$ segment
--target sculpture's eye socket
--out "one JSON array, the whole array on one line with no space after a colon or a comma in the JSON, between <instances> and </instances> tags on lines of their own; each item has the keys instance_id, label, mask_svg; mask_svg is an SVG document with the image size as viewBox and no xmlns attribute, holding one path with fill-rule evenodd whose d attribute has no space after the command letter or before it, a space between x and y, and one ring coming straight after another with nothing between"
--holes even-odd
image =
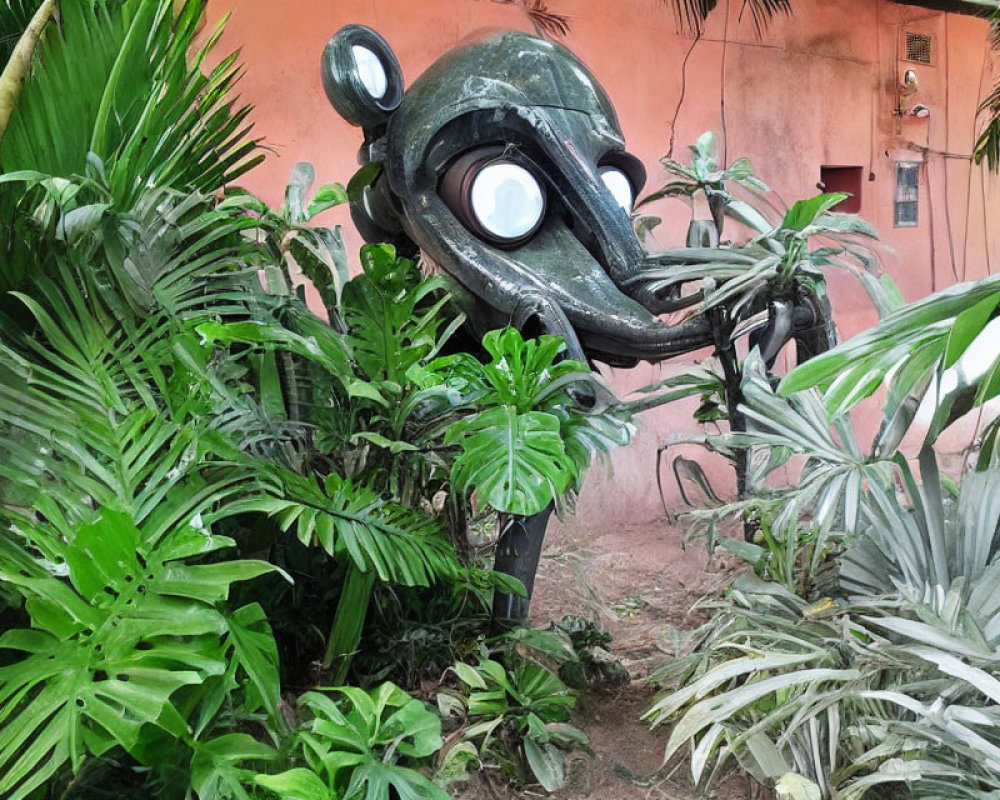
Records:
<instances>
[{"instance_id":1,"label":"sculpture's eye socket","mask_svg":"<svg viewBox=\"0 0 1000 800\"><path fill-rule=\"evenodd\" d=\"M351 50L357 75L365 89L373 99L380 100L385 96L388 86L388 77L384 66L378 56L369 48L359 45L352 45Z\"/></svg>"},{"instance_id":2,"label":"sculpture's eye socket","mask_svg":"<svg viewBox=\"0 0 1000 800\"><path fill-rule=\"evenodd\" d=\"M489 147L465 153L448 167L440 184L440 193L447 204L463 224L484 240L499 247L512 248L524 243L539 229L545 215L546 197L544 186L528 164L505 157L502 148Z\"/></svg>"},{"instance_id":3,"label":"sculpture's eye socket","mask_svg":"<svg viewBox=\"0 0 1000 800\"><path fill-rule=\"evenodd\" d=\"M535 231L542 220L545 202L542 186L528 170L517 164L509 162L498 162L487 165L478 171L472 181L470 201L472 210L480 224L493 235L506 241L521 240Z\"/></svg>"},{"instance_id":4,"label":"sculpture's eye socket","mask_svg":"<svg viewBox=\"0 0 1000 800\"><path fill-rule=\"evenodd\" d=\"M598 174L619 205L628 214L632 213L634 201L634 190L630 179L622 170L612 166L599 167Z\"/></svg>"}]
</instances>

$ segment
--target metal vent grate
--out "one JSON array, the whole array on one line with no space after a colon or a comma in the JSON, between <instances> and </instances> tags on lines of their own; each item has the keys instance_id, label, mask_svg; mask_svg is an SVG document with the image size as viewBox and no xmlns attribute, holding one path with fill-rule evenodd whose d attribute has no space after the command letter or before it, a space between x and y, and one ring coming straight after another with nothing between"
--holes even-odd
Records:
<instances>
[{"instance_id":1,"label":"metal vent grate","mask_svg":"<svg viewBox=\"0 0 1000 800\"><path fill-rule=\"evenodd\" d=\"M932 64L932 38L928 35L910 32L906 32L905 50L906 54L905 56L906 60L926 64Z\"/></svg>"}]
</instances>

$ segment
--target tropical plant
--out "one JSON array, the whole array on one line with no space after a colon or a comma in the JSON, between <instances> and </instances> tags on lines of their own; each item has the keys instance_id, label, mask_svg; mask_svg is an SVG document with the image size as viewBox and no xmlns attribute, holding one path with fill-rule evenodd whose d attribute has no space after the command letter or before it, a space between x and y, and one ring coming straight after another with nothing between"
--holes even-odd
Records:
<instances>
[{"instance_id":1,"label":"tropical plant","mask_svg":"<svg viewBox=\"0 0 1000 800\"><path fill-rule=\"evenodd\" d=\"M985 116L985 121L974 148L974 158L977 164L985 160L990 170L995 173L1000 171L1000 82L998 82L990 93L982 102L977 111L979 116ZM991 12L988 46L994 51L1000 50L1000 10L997 3L989 0L981 0L985 12Z\"/></svg>"},{"instance_id":2,"label":"tropical plant","mask_svg":"<svg viewBox=\"0 0 1000 800\"><path fill-rule=\"evenodd\" d=\"M720 230L724 216L732 217L756 234L748 242L711 247L691 247L654 253L647 258L652 267L636 276L634 287L655 298L669 299L673 308L689 308L711 320L715 335L713 359L696 372L671 378L644 391L646 397L635 401L627 408L641 408L697 394L703 400L695 416L702 422L726 421L731 432L742 433L749 426L743 410L744 365L740 356L745 338L747 351L759 345L764 368L771 371L794 328L793 315L797 306L809 305L818 317L812 330L796 341L795 359L804 362L835 340L825 286L825 271L831 268L846 268L862 282L881 316L889 313L901 303L894 283L887 276L876 277L878 266L875 248L877 233L859 217L831 210L847 196L841 193L825 194L797 202L779 218L762 202L764 185L752 175L749 162L742 158L726 171L716 169L713 137L706 133L692 149L692 167L677 165L674 170L682 179L669 184L657 195L706 193L709 197L715 231ZM769 525L762 502L752 500L754 480L749 474L748 443L704 435L696 440L728 459L735 468L738 499L756 506L744 508L745 537L750 538ZM719 500L703 469L695 461L681 457L672 462L683 496L687 496L685 482L695 485L714 503ZM758 192L751 202L736 199L727 188L729 184L745 185ZM679 441L672 436L660 447L658 459ZM683 295L685 284L699 287ZM784 560L791 569L795 556ZM769 334L785 330L785 337Z\"/></svg>"},{"instance_id":3,"label":"tropical plant","mask_svg":"<svg viewBox=\"0 0 1000 800\"><path fill-rule=\"evenodd\" d=\"M77 219L100 213L95 202L123 212L131 210L150 187L196 190L208 194L253 167L262 157L254 140L247 138L249 107L234 107L229 92L240 74L233 55L224 58L208 75L201 70L221 31L197 48L194 40L204 8L204 0L188 0L174 13L172 0L129 0L113 3L74 0L60 5L60 26L50 27L34 52L31 73L8 124L0 133L0 172L30 170L48 177L57 188L61 180L98 169L87 162L91 152L100 164L98 180L111 192L75 214ZM35 218L32 213L39 206L38 191L14 192L0 192L0 222L6 235L0 237L1 288L18 287L26 275L49 264L49 253L38 244L37 229L48 217Z\"/></svg>"},{"instance_id":4,"label":"tropical plant","mask_svg":"<svg viewBox=\"0 0 1000 800\"><path fill-rule=\"evenodd\" d=\"M800 286L808 288L821 297L825 297L824 270L833 266L846 269L860 280L880 313L885 314L899 306L899 300L892 283L874 278L878 263L871 246L879 238L872 227L855 215L831 211L848 196L842 193L831 193L795 202L777 224L771 224L763 214L751 208L753 215L737 211L737 219L750 225L758 234L746 244L713 248L686 248L653 253L649 259L662 265L662 271L644 271L641 280L655 294L666 294L686 283L699 282L706 286L698 296L701 312L731 304L727 311L738 320L740 310L757 308L763 298L782 300L795 297ZM724 207L725 213L732 215L736 207L729 201Z\"/></svg>"},{"instance_id":5,"label":"tropical plant","mask_svg":"<svg viewBox=\"0 0 1000 800\"><path fill-rule=\"evenodd\" d=\"M843 414L886 382L890 382L877 448L881 452L892 452L908 431L925 396L934 399L934 414L924 442L930 446L944 428L963 414L1000 394L1000 359L995 358L975 364L965 365L960 359L978 339L982 343L990 334L983 335L1000 305L1000 284L995 276L954 286L897 310L885 317L879 324L793 371L781 382L780 391L786 395L814 385L823 389L828 415ZM991 448L997 432L995 422L986 445ZM954 378L954 387L948 390L948 378Z\"/></svg>"},{"instance_id":6,"label":"tropical plant","mask_svg":"<svg viewBox=\"0 0 1000 800\"><path fill-rule=\"evenodd\" d=\"M275 569L262 561L221 560L219 551L236 543L211 529L230 512L233 496L246 488L249 474L239 465L224 470L210 464L238 456L239 451L188 406L174 411L156 397L174 356L159 343L168 320L157 314L145 324L126 329L85 280L83 292L72 279L81 277L70 262L61 263L62 285L38 275L39 298L20 296L38 326L23 332L9 317L3 319L6 340L0 351L3 478L30 499L27 509L7 508L0 566L4 581L22 597L33 630L11 629L0 641L9 655L4 658L0 744L4 792L11 798L27 797L40 783L66 784L66 771L79 776L85 763L118 746L142 764L184 764L236 720L250 719L260 708L280 730L276 652L265 617L255 603L231 612L224 604L231 584ZM201 754L203 770L209 769L211 748Z\"/></svg>"},{"instance_id":7,"label":"tropical plant","mask_svg":"<svg viewBox=\"0 0 1000 800\"><path fill-rule=\"evenodd\" d=\"M572 502L594 457L628 443L633 431L630 412L618 406L617 399L603 381L581 362L558 358L566 347L560 339L548 335L525 341L516 329L488 332L482 342L491 360L484 364L466 353L440 359L431 368L445 373L474 398L481 409L450 427L445 440L463 449L451 468L453 490L463 495L475 487L479 501L500 512L526 515L536 513L553 501L559 509Z\"/></svg>"},{"instance_id":8,"label":"tropical plant","mask_svg":"<svg viewBox=\"0 0 1000 800\"><path fill-rule=\"evenodd\" d=\"M324 692L314 691L301 695L300 705L312 718L297 731L294 747L296 759L307 765L271 775L257 775L255 783L289 800L327 800L331 797L356 798L360 800L388 800L393 796L405 800L447 800L449 795L412 767L437 752L442 746L441 721L438 715L391 683L385 683L369 692L355 687L339 687L331 691L344 696L339 703Z\"/></svg>"},{"instance_id":9,"label":"tropical plant","mask_svg":"<svg viewBox=\"0 0 1000 800\"><path fill-rule=\"evenodd\" d=\"M903 796L987 798L998 786L995 731L997 699L991 689L998 672L995 651L1000 609L995 595L1000 509L995 500L1000 471L990 467L989 455L954 488L942 477L932 448L922 448L919 481L903 456L891 452L863 455L845 417L834 417L832 434L821 396L803 392L784 399L773 392L759 365L745 380L747 432L729 438L763 451L767 468L797 453L806 457L800 484L766 493L762 501L786 539L778 553L742 543L733 548L759 565L770 556L790 555L790 569L776 557L761 574L782 580L788 588L744 576L704 630L696 652L668 666L658 678L678 688L661 697L646 716L655 724L674 722L665 758L689 745L694 780L708 785L731 756L759 781L797 798L861 798L871 791ZM825 597L806 578L840 552L838 584L827 582ZM805 553L797 552L804 530L812 532Z\"/></svg>"},{"instance_id":10,"label":"tropical plant","mask_svg":"<svg viewBox=\"0 0 1000 800\"><path fill-rule=\"evenodd\" d=\"M1000 785L1000 761L996 760L997 678L996 641L1000 620L995 574L1000 565L996 543L1000 510L994 499L1000 472L973 472L966 476L956 500L943 492L932 453L925 451L922 487L904 472L911 503L905 507L892 499L888 508L874 507L869 513L870 527L846 553L841 575L842 599L809 603L778 586L744 578L737 582L695 653L669 666L659 677L684 687L663 696L646 715L655 724L675 720L665 758L690 744L694 780L709 783L731 755L761 783L800 784L801 797L858 798L896 786L908 796L988 798Z\"/></svg>"},{"instance_id":11,"label":"tropical plant","mask_svg":"<svg viewBox=\"0 0 1000 800\"><path fill-rule=\"evenodd\" d=\"M348 200L347 190L339 184L323 184L306 200L315 179L315 169L307 162L298 162L292 168L286 188L284 205L274 211L258 198L238 188L229 191L218 209L236 209L258 220L258 227L252 234L265 250L260 264L268 291L272 294L285 296L291 293L293 283L304 275L318 291L330 323L339 329L344 329L340 316L341 292L349 279L346 252L339 227L320 226L312 222L314 216Z\"/></svg>"},{"instance_id":12,"label":"tropical plant","mask_svg":"<svg viewBox=\"0 0 1000 800\"><path fill-rule=\"evenodd\" d=\"M751 563L761 577L781 583L786 588L808 598L815 589L812 582L821 575L830 557L839 553L844 542L861 532L867 523L866 513L873 503L887 504L894 491L894 463L894 455L863 450L849 418L838 416L828 421L818 392L802 392L787 398L776 394L758 352L753 350L745 361L742 390L746 431L707 437L709 449L726 455L741 447L749 453L748 498L724 504L712 491L705 492L714 503L706 508L694 508L684 513L708 536L709 546L720 544ZM748 543L726 535L726 520L753 518L757 524L757 541ZM792 466L797 477L789 482L773 480L774 475ZM686 467L696 477L704 476L700 471Z\"/></svg>"},{"instance_id":13,"label":"tropical plant","mask_svg":"<svg viewBox=\"0 0 1000 800\"><path fill-rule=\"evenodd\" d=\"M545 500L578 484L590 454L628 428L603 406L580 411L574 391L597 397L596 382L571 376L580 366L555 364L560 347L550 341L505 395L471 366L434 360L461 318L451 316L445 287L384 247L364 251L364 274L347 283L339 233L309 226L311 216L344 199L344 189L328 184L305 202L313 170L298 164L280 212L222 185L252 163L254 146L227 96L237 73L231 58L206 77L198 70L207 49L186 60L204 3L127 0L120 3L67 3L60 30L49 28L34 49L31 75L0 145L0 218L6 232L0 283L19 290L0 299L0 487L5 531L0 541L4 620L15 625L0 641L0 792L19 800L43 785L67 798L100 794L115 784L169 799L195 791L202 800L251 796L253 777L276 769L275 748L286 737L277 644L264 612L271 598L288 598L270 584L265 597L230 585L253 578L280 582L282 563L341 577L326 662L355 650L374 581L420 587L441 579L515 592L517 583L462 565L447 532L462 517L442 514L434 499L447 487L467 439L446 434L455 423L512 403L518 415L541 408L555 420L569 469ZM297 266L321 287L331 324L310 315L290 286ZM491 376L497 379L527 348L519 338L504 336ZM273 564L222 553L232 547L278 557ZM485 477L468 457L476 477L464 482L457 508ZM47 121L65 133L65 141L37 137ZM93 70L70 70L87 50ZM74 97L61 105L53 87Z\"/></svg>"},{"instance_id":14,"label":"tropical plant","mask_svg":"<svg viewBox=\"0 0 1000 800\"><path fill-rule=\"evenodd\" d=\"M720 169L718 165L716 137L713 131L705 131L689 149L691 154L691 166L668 157L661 158L660 163L671 178L665 185L647 195L636 203L635 210L667 197L685 198L691 206L692 216L696 213L695 196L703 195L708 205L717 234L722 235L726 206L734 206L738 209L748 207L733 197L727 184L747 189L760 196L769 191L768 187L755 176L751 162L746 158L739 158L727 167ZM662 222L659 218L642 216L638 219L643 230L648 230Z\"/></svg>"},{"instance_id":15,"label":"tropical plant","mask_svg":"<svg viewBox=\"0 0 1000 800\"><path fill-rule=\"evenodd\" d=\"M210 732L214 712L232 684L249 679L257 688L256 697L274 713L277 708L276 668L268 649L258 650L252 642L253 629L268 631L259 606L247 606L230 615L221 608L232 582L249 579L274 568L269 564L242 560L190 565L187 561L235 544L186 522L161 519L140 529L129 514L103 508L90 523L67 528L12 518L24 539L6 543L24 567L20 573L5 564L0 576L23 592L33 628L9 630L0 639L0 649L23 655L0 669L0 724L4 733L0 742L0 789L8 798L24 798L69 765L77 772L87 756L100 756L116 745L143 761L152 725L183 741L190 736L189 725L202 734ZM33 552L46 553L51 565L47 570L25 556ZM178 696L183 687L197 687L197 695ZM242 713L252 714L255 706L247 699ZM185 492L175 492L180 509Z\"/></svg>"},{"instance_id":16,"label":"tropical plant","mask_svg":"<svg viewBox=\"0 0 1000 800\"><path fill-rule=\"evenodd\" d=\"M539 660L519 653L514 646L516 639L507 644L502 655L504 663L485 656L474 666L460 662L454 663L453 670L468 691L468 696L459 696L470 724L464 731L463 738L478 745L481 757L488 753L504 762L515 777L520 778L525 763L536 780L548 791L554 791L563 786L565 779L564 751L577 748L590 749L584 733L566 722L569 712L576 704L576 693L565 685L554 671ZM445 709L454 710L454 694L439 695L439 702Z\"/></svg>"}]
</instances>

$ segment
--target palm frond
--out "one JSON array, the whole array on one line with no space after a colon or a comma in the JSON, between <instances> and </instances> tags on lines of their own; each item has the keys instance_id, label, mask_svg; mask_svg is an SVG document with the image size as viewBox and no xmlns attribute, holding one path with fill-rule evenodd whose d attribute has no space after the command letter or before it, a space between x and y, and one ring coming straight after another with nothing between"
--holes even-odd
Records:
<instances>
[{"instance_id":1,"label":"palm frond","mask_svg":"<svg viewBox=\"0 0 1000 800\"><path fill-rule=\"evenodd\" d=\"M41 0L4 0L2 12L0 16L0 73L4 69L18 41L28 26L33 16L41 4Z\"/></svg>"},{"instance_id":2,"label":"palm frond","mask_svg":"<svg viewBox=\"0 0 1000 800\"><path fill-rule=\"evenodd\" d=\"M266 495L239 502L226 511L259 511L274 517L285 531L295 528L296 536L305 544L317 544L334 557L349 560L360 572L374 572L381 580L412 586L425 586L439 579L455 576L460 569L442 518L381 500L374 492L333 475L327 478L321 489L314 480L279 468L264 467L260 485Z\"/></svg>"},{"instance_id":3,"label":"palm frond","mask_svg":"<svg viewBox=\"0 0 1000 800\"><path fill-rule=\"evenodd\" d=\"M671 4L679 30L694 35L701 35L705 23L710 13L717 7L717 0L672 0Z\"/></svg>"},{"instance_id":4,"label":"palm frond","mask_svg":"<svg viewBox=\"0 0 1000 800\"><path fill-rule=\"evenodd\" d=\"M61 10L61 25L41 42L33 71L0 144L0 174L29 169L61 181L86 173L108 188L107 202L116 211L129 211L151 187L171 187L183 192L198 191L209 196L260 161L256 140L249 138L248 108L235 105L231 94L240 74L234 55L223 59L208 75L202 72L203 65L221 30L190 57L205 0L187 0L175 16L171 0L145 0L132 3L67 3ZM36 240L38 223L24 213L24 192L6 190L0 194L0 226L4 285L15 285L46 260L29 245Z\"/></svg>"},{"instance_id":5,"label":"palm frond","mask_svg":"<svg viewBox=\"0 0 1000 800\"><path fill-rule=\"evenodd\" d=\"M170 0L148 0L118 5L99 3L68 3L62 11L61 29L43 43L35 73L25 88L0 150L0 167L7 172L28 167L52 175L68 177L83 171L87 153L92 151L108 165L108 177L116 203L126 209L150 186L212 192L256 163L254 141L246 139L248 107L234 109L228 97L240 74L233 55L224 59L206 76L200 68L221 31L196 53L192 65L187 62L204 6L203 0L186 1L175 18Z\"/></svg>"},{"instance_id":6,"label":"palm frond","mask_svg":"<svg viewBox=\"0 0 1000 800\"><path fill-rule=\"evenodd\" d=\"M554 39L566 36L570 29L569 18L565 15L554 12L548 8L543 0L517 0L520 5L534 26L539 35Z\"/></svg>"},{"instance_id":7,"label":"palm frond","mask_svg":"<svg viewBox=\"0 0 1000 800\"><path fill-rule=\"evenodd\" d=\"M985 160L990 171L995 172L1000 171L1000 85L999 83L980 105L978 112L985 120L984 126L975 144L974 155L976 163L980 163ZM1000 29L995 22L991 29L995 48Z\"/></svg>"},{"instance_id":8,"label":"palm frond","mask_svg":"<svg viewBox=\"0 0 1000 800\"><path fill-rule=\"evenodd\" d=\"M791 0L743 0L740 12L741 20L745 11L750 11L755 32L758 38L762 36L764 31L772 19L780 15L790 15L792 11Z\"/></svg>"}]
</instances>

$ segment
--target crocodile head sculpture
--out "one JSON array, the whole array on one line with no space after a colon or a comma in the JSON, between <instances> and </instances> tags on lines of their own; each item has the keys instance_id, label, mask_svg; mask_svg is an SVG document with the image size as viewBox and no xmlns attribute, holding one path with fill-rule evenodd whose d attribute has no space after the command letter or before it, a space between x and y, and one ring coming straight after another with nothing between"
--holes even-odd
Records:
<instances>
[{"instance_id":1,"label":"crocodile head sculpture","mask_svg":"<svg viewBox=\"0 0 1000 800\"><path fill-rule=\"evenodd\" d=\"M697 303L698 293L680 294L681 286L669 277L671 262L646 254L631 225L630 212L646 176L641 162L628 152L611 100L586 67L563 46L528 34L500 31L466 43L443 55L406 89L397 58L386 41L370 28L350 24L333 35L322 56L322 79L329 100L342 118L363 129L362 167L352 184L351 212L358 229L369 242L392 242L403 254L421 253L452 278L474 334L511 324L527 334L550 333L564 338L570 358L625 367L715 345L735 357L728 330L720 337L719 314L696 314L677 324L665 324L658 315ZM825 300L804 294L743 304L740 314L769 311L755 341L769 362L787 340L797 339L801 358L826 347L830 323ZM499 541L496 567L519 578L530 592L548 511L514 523ZM505 595L496 616L516 620L526 617L527 602ZM732 391L734 419L739 392L738 377Z\"/></svg>"},{"instance_id":2,"label":"crocodile head sculpture","mask_svg":"<svg viewBox=\"0 0 1000 800\"><path fill-rule=\"evenodd\" d=\"M523 33L499 32L458 47L442 56L404 92L402 72L389 44L370 28L350 24L332 37L323 55L323 81L330 102L347 121L363 128L365 139L360 158L370 181L352 200L352 216L366 240L394 242L403 252L420 250L466 290L471 319L482 331L508 324L563 336L572 356L626 366L641 360L654 361L711 344L709 325L703 318L668 327L655 316L674 307L675 300L644 290L640 275L650 265L629 221L633 202L646 180L642 163L628 151L611 101L585 66L563 46Z\"/></svg>"}]
</instances>

